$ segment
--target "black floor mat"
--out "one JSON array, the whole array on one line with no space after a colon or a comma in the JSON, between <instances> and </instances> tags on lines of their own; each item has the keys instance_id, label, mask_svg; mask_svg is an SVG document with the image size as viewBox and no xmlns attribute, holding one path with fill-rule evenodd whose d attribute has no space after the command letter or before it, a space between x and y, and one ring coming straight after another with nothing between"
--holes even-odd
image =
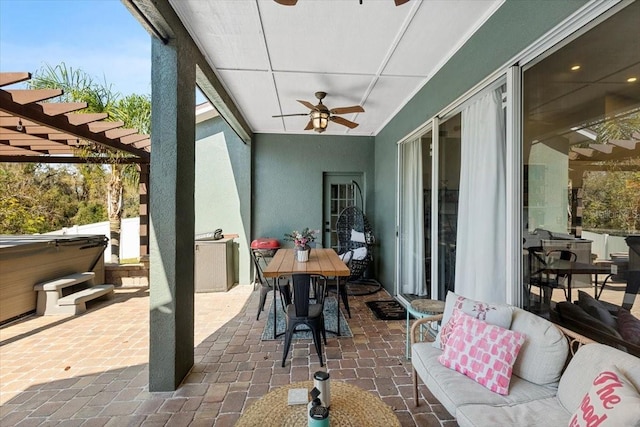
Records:
<instances>
[{"instance_id":1,"label":"black floor mat","mask_svg":"<svg viewBox=\"0 0 640 427\"><path fill-rule=\"evenodd\" d=\"M381 301L371 301L365 303L372 311L379 320L405 320L407 314L405 308L401 304L394 300L385 300Z\"/></svg>"}]
</instances>

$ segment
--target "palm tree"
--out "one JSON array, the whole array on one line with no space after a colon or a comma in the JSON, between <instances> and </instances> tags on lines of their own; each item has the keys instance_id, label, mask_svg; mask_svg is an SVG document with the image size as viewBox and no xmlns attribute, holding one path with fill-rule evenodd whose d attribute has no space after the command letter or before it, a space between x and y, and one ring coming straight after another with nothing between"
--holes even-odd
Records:
<instances>
[{"instance_id":1,"label":"palm tree","mask_svg":"<svg viewBox=\"0 0 640 427\"><path fill-rule=\"evenodd\" d=\"M120 93L114 93L111 86L106 83L100 84L95 83L91 77L80 69L74 69L62 63L54 67L47 65L37 72L29 82L29 86L34 89L55 88L62 89L64 93L59 100L63 102L86 102L89 106L82 112L91 113L109 113L108 121L122 121L127 128L136 128L141 133L150 133L151 113L151 105L149 96L133 94L120 99ZM124 188L126 184L137 186L139 179L139 172L134 165L121 163L120 159L128 155L119 151L89 143L89 148L81 150L80 155L90 158L94 156L107 157L109 161L111 172L109 181L107 185L108 191L107 209L110 226L111 254L111 262L119 263L120 234L123 208Z\"/></svg>"}]
</instances>

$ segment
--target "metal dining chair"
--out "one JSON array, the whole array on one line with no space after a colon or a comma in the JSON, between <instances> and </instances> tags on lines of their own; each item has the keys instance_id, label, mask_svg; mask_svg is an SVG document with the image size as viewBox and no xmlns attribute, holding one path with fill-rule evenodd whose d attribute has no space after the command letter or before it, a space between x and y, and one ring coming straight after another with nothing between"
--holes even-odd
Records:
<instances>
[{"instance_id":1,"label":"metal dining chair","mask_svg":"<svg viewBox=\"0 0 640 427\"><path fill-rule=\"evenodd\" d=\"M264 310L266 299L268 294L273 291L273 283L263 276L263 267L266 267L267 263L266 257L262 251L258 249L251 249L252 257L255 269L255 277L254 282L260 284L260 298L256 320L259 320L260 313ZM291 300L290 290L288 284L283 284L285 285L278 284L278 289L280 292L284 305L288 304ZM274 278L273 282L277 282Z\"/></svg>"},{"instance_id":2,"label":"metal dining chair","mask_svg":"<svg viewBox=\"0 0 640 427\"><path fill-rule=\"evenodd\" d=\"M542 309L543 303L550 306L551 296L553 289L562 288L564 292L566 301L569 299L568 290L568 286L571 282L571 273L556 274L544 272L545 267L550 264L555 260L562 260L574 262L578 259L576 253L564 249L562 250L550 250L543 257L539 256L534 257L537 262L533 263L531 276L529 279L530 286L536 286L540 288L540 308Z\"/></svg>"},{"instance_id":3,"label":"metal dining chair","mask_svg":"<svg viewBox=\"0 0 640 427\"><path fill-rule=\"evenodd\" d=\"M289 352L293 335L297 332L297 328L301 325L305 325L311 330L317 354L320 362L320 366L324 366L322 354L322 341L326 344L326 337L325 324L323 312L327 284L327 280L325 276L313 274L293 274L292 279L293 289L291 302L286 307L286 327L284 347L282 361L282 366L285 367L285 362Z\"/></svg>"}]
</instances>

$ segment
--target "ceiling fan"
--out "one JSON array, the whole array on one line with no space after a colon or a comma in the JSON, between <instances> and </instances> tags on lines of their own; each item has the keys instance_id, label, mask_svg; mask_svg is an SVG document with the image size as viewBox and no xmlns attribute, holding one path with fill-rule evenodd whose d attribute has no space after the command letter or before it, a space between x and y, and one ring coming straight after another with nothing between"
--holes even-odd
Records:
<instances>
[{"instance_id":1,"label":"ceiling fan","mask_svg":"<svg viewBox=\"0 0 640 427\"><path fill-rule=\"evenodd\" d=\"M298 0L273 0L276 2L282 5L289 6L295 6ZM394 0L396 6L399 6L403 4L408 2L410 0ZM359 0L360 4L362 4L362 0Z\"/></svg>"},{"instance_id":2,"label":"ceiling fan","mask_svg":"<svg viewBox=\"0 0 640 427\"><path fill-rule=\"evenodd\" d=\"M325 106L322 101L327 95L325 92L319 91L314 94L319 101L318 105L314 105L307 101L301 100L296 100L311 110L307 113L297 113L271 116L275 118L278 117L303 116L308 115L310 119L304 130L314 130L319 133L324 132L327 126L329 121L348 127L352 129L358 126L358 123L351 121L339 116L339 115L344 114L364 112L364 108L358 105L347 107L341 107L330 109Z\"/></svg>"}]
</instances>

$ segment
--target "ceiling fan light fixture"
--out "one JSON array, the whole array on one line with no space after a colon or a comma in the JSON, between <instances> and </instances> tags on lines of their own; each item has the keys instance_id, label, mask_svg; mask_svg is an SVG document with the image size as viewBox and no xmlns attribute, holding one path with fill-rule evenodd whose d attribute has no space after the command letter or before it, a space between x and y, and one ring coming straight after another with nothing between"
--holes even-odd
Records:
<instances>
[{"instance_id":1,"label":"ceiling fan light fixture","mask_svg":"<svg viewBox=\"0 0 640 427\"><path fill-rule=\"evenodd\" d=\"M315 110L310 112L310 116L312 121L313 128L316 132L320 133L324 132L328 124L329 120L329 113L330 112L326 111Z\"/></svg>"}]
</instances>

